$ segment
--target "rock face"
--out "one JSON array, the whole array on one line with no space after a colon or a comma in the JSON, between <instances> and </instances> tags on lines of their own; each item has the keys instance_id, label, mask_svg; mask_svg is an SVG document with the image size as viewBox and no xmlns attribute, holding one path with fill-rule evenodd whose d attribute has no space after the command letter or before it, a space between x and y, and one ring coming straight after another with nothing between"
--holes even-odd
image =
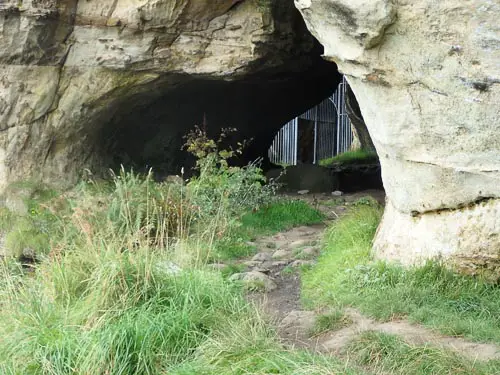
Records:
<instances>
[{"instance_id":1,"label":"rock face","mask_svg":"<svg viewBox=\"0 0 500 375\"><path fill-rule=\"evenodd\" d=\"M179 116L166 119L162 115L176 113L179 106L184 105L183 114L196 112L197 124L213 102L220 104L217 112L231 112L221 104L228 97L216 97L231 88L231 98L246 92L261 92L261 102L251 103L267 110L266 104L281 90L300 89L307 90L307 85L327 81L324 74L332 76L333 82L320 86L326 92L335 86L335 69L321 63L317 44L307 31L299 14L291 4L264 5L256 0L87 0L2 0L0 8L0 193L10 181L27 178L72 184L83 167L106 166L123 148L137 156L134 146L156 138L161 144L150 143L146 148L160 150L177 148L167 143L180 132L185 134L187 125L180 122ZM323 94L294 95L302 99L297 106L308 106ZM195 98L193 103L170 103L180 89L184 98ZM282 105L277 120L295 115ZM231 119L224 118L225 123L216 126L238 126ZM241 111L245 97L233 106ZM151 152L139 155L142 162ZM207 106L194 105L207 100ZM264 129L268 129L270 124L259 124ZM255 115L252 126L255 133Z\"/></svg>"},{"instance_id":2,"label":"rock face","mask_svg":"<svg viewBox=\"0 0 500 375\"><path fill-rule=\"evenodd\" d=\"M487 0L462 1L454 0L395 0L295 0L295 5L301 12L310 30L324 46L326 58L336 62L340 70L346 74L357 99L381 161L383 180L387 195L387 209L375 240L374 251L378 257L410 264L435 256L443 256L460 268L476 274L486 267L498 276L500 269L500 110L498 103L500 91L500 28L498 22L500 2Z\"/></svg>"}]
</instances>

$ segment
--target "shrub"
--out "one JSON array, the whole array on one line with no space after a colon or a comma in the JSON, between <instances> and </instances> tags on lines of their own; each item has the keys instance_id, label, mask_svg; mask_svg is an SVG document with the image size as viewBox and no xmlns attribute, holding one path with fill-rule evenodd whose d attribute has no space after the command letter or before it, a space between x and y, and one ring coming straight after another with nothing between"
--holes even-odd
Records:
<instances>
[{"instance_id":1,"label":"shrub","mask_svg":"<svg viewBox=\"0 0 500 375\"><path fill-rule=\"evenodd\" d=\"M185 148L197 158L196 167L199 176L192 178L188 185L192 198L206 216L211 216L221 209L229 215L237 216L249 210L255 210L271 202L277 187L273 184L265 184L266 180L259 166L259 162L253 162L243 167L229 166L229 160L237 155L241 155L247 142L238 143L236 148L229 147L223 148L222 144L227 135L236 129L223 129L220 137L217 141L210 139L204 130L196 126L195 129L187 135Z\"/></svg>"}]
</instances>

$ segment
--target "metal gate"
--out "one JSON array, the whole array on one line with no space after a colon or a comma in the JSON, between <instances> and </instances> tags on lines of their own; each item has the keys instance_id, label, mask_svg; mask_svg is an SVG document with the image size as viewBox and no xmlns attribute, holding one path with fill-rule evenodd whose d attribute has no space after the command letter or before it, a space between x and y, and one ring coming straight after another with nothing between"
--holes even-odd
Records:
<instances>
[{"instance_id":1,"label":"metal gate","mask_svg":"<svg viewBox=\"0 0 500 375\"><path fill-rule=\"evenodd\" d=\"M320 160L332 157L338 154L348 151L352 145L353 136L350 121L346 111L345 102L346 92L348 84L344 76L342 80L334 94L324 100L319 104L293 119L284 125L276 135L268 152L269 157L271 162L276 164L291 165L296 165L299 160L298 154L299 150L299 127L306 121L314 123L313 136L313 163L317 164Z\"/></svg>"}]
</instances>

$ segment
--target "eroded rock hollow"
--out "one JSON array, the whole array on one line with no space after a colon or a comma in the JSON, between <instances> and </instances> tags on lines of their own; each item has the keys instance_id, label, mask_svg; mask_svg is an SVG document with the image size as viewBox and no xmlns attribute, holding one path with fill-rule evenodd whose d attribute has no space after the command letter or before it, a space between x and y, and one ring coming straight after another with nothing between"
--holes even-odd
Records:
<instances>
[{"instance_id":1,"label":"eroded rock hollow","mask_svg":"<svg viewBox=\"0 0 500 375\"><path fill-rule=\"evenodd\" d=\"M96 170L129 161L137 167L159 164L164 173L177 173L184 162L179 152L183 135L206 117L210 131L215 133L219 127L236 127L243 138L255 137L250 156L264 155L276 130L289 119L316 103L333 91L339 79L337 68L321 59L322 47L310 34L292 2L273 3L254 0L237 1L231 0L76 0L8 0L0 2L0 192L12 181L30 179L72 185L84 167Z\"/></svg>"},{"instance_id":2,"label":"eroded rock hollow","mask_svg":"<svg viewBox=\"0 0 500 375\"><path fill-rule=\"evenodd\" d=\"M325 58L337 63L340 71L346 74L357 99L381 161L384 186L387 194L387 207L374 244L374 252L378 257L411 264L440 255L464 271L472 273L486 272L497 276L500 272L500 110L499 102L500 84L500 28L498 22L500 3L496 1L419 0L415 1L391 0L295 0L295 5L301 12L309 29L325 47Z\"/></svg>"}]
</instances>

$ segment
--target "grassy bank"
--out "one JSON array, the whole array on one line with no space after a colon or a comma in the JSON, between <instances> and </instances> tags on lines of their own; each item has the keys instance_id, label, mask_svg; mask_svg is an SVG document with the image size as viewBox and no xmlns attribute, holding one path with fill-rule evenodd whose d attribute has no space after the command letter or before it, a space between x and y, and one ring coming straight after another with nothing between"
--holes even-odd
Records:
<instances>
[{"instance_id":1,"label":"grassy bank","mask_svg":"<svg viewBox=\"0 0 500 375\"><path fill-rule=\"evenodd\" d=\"M366 332L349 344L347 354L352 360L360 365L369 367L376 373L384 373L406 375L471 375L491 375L500 373L500 361L492 361L484 363L466 359L453 352L426 345L415 345L407 343L397 336L378 332Z\"/></svg>"},{"instance_id":2,"label":"grassy bank","mask_svg":"<svg viewBox=\"0 0 500 375\"><path fill-rule=\"evenodd\" d=\"M323 252L317 265L303 274L303 299L308 306L333 306L340 308L353 305L369 316L382 320L403 317L439 330L445 334L456 336L463 336L474 340L500 343L500 288L479 279L455 274L438 263L430 262L424 266L407 269L381 262L372 261L370 255L371 243L381 215L381 207L373 205L360 205L343 218L335 223L326 233Z\"/></svg>"}]
</instances>

